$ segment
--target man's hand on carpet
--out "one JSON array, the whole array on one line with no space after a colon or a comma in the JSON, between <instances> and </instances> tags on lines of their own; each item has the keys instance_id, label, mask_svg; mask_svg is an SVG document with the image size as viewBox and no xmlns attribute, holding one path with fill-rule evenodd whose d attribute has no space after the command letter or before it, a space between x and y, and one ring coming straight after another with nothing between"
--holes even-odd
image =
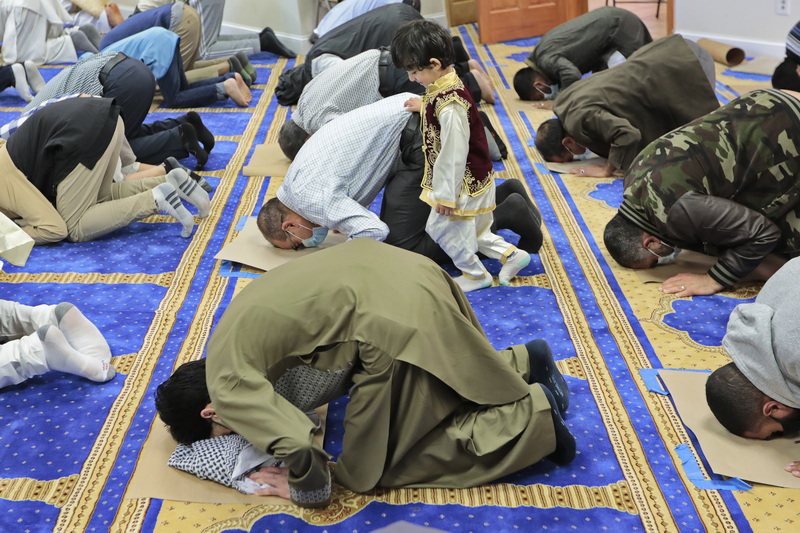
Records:
<instances>
[{"instance_id":1,"label":"man's hand on carpet","mask_svg":"<svg viewBox=\"0 0 800 533\"><path fill-rule=\"evenodd\" d=\"M542 101L534 102L530 105L537 109L541 109L552 110L554 104L554 100L550 100L546 101Z\"/></svg>"},{"instance_id":2,"label":"man's hand on carpet","mask_svg":"<svg viewBox=\"0 0 800 533\"><path fill-rule=\"evenodd\" d=\"M261 496L277 496L286 499L290 499L288 480L289 469L276 467L263 467L247 476L252 480L260 484L266 484L271 485L271 487L255 491L255 494Z\"/></svg>"},{"instance_id":3,"label":"man's hand on carpet","mask_svg":"<svg viewBox=\"0 0 800 533\"><path fill-rule=\"evenodd\" d=\"M613 169L609 167L600 165L586 165L588 166L577 167L573 169L571 173L576 176L583 177L609 177L614 174Z\"/></svg>"},{"instance_id":4,"label":"man's hand on carpet","mask_svg":"<svg viewBox=\"0 0 800 533\"><path fill-rule=\"evenodd\" d=\"M684 297L698 295L710 295L716 293L725 288L706 274L698 274L682 273L665 280L659 288L663 293L673 294L678 297Z\"/></svg>"}]
</instances>

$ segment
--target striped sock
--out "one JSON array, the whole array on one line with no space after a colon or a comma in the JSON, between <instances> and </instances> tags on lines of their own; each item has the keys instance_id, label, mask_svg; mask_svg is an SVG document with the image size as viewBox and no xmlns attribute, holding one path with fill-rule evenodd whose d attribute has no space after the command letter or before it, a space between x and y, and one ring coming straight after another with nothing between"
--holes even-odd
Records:
<instances>
[{"instance_id":1,"label":"striped sock","mask_svg":"<svg viewBox=\"0 0 800 533\"><path fill-rule=\"evenodd\" d=\"M181 236L187 238L191 236L194 224L194 218L183 205L177 192L171 183L163 183L152 189L152 191L157 207L162 214L174 217L181 223L182 227Z\"/></svg>"},{"instance_id":2,"label":"striped sock","mask_svg":"<svg viewBox=\"0 0 800 533\"><path fill-rule=\"evenodd\" d=\"M180 198L197 207L200 218L204 218L208 216L210 209L210 200L207 192L200 187L200 185L190 178L187 172L180 168L175 168L168 173L166 178L168 183L172 185L176 190Z\"/></svg>"}]
</instances>

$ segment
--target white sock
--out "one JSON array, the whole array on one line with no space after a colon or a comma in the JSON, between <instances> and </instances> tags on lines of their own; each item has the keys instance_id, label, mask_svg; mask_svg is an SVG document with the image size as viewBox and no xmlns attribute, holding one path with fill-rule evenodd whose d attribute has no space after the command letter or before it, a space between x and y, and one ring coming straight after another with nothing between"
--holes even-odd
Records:
<instances>
[{"instance_id":1,"label":"white sock","mask_svg":"<svg viewBox=\"0 0 800 533\"><path fill-rule=\"evenodd\" d=\"M28 83L24 67L21 63L15 63L11 65L15 80L15 88L21 98L27 102L30 102L33 98L30 87Z\"/></svg>"},{"instance_id":2,"label":"white sock","mask_svg":"<svg viewBox=\"0 0 800 533\"><path fill-rule=\"evenodd\" d=\"M37 93L43 89L46 84L35 63L30 60L26 60L23 64L27 77L28 82L34 93Z\"/></svg>"},{"instance_id":3,"label":"white sock","mask_svg":"<svg viewBox=\"0 0 800 533\"><path fill-rule=\"evenodd\" d=\"M57 326L72 347L77 351L83 354L106 362L110 361L112 355L108 344L99 329L73 304L66 302L62 302L55 307L54 311Z\"/></svg>"},{"instance_id":4,"label":"white sock","mask_svg":"<svg viewBox=\"0 0 800 533\"><path fill-rule=\"evenodd\" d=\"M116 372L113 366L109 363L83 354L73 349L63 334L56 326L46 325L38 329L37 333L44 349L45 361L49 369L80 376L96 382L106 382L113 378Z\"/></svg>"},{"instance_id":5,"label":"white sock","mask_svg":"<svg viewBox=\"0 0 800 533\"><path fill-rule=\"evenodd\" d=\"M185 238L190 237L194 226L194 218L183 205L175 188L169 183L163 183L152 189L153 194L157 207L161 213L175 218L181 223L182 227L181 236Z\"/></svg>"},{"instance_id":6,"label":"white sock","mask_svg":"<svg viewBox=\"0 0 800 533\"><path fill-rule=\"evenodd\" d=\"M477 279L470 279L462 275L462 276L457 277L453 279L465 293L489 287L492 285L492 276L486 271L484 277Z\"/></svg>"},{"instance_id":7,"label":"white sock","mask_svg":"<svg viewBox=\"0 0 800 533\"><path fill-rule=\"evenodd\" d=\"M185 170L181 168L175 168L168 173L166 179L176 190L181 198L197 207L200 218L204 218L209 215L210 207L210 200L207 192L201 188L199 184L193 180Z\"/></svg>"},{"instance_id":8,"label":"white sock","mask_svg":"<svg viewBox=\"0 0 800 533\"><path fill-rule=\"evenodd\" d=\"M509 285L510 281L514 278L519 271L530 263L530 254L521 249L517 249L507 258L498 276L499 283L505 286Z\"/></svg>"}]
</instances>

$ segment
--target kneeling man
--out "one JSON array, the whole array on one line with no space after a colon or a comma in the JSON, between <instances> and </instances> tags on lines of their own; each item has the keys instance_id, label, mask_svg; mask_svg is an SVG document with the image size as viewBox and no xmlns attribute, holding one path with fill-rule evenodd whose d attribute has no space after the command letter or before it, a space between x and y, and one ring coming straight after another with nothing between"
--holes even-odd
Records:
<instances>
[{"instance_id":1,"label":"kneeling man","mask_svg":"<svg viewBox=\"0 0 800 533\"><path fill-rule=\"evenodd\" d=\"M345 414L346 431L335 471L336 481L354 492L365 492L380 487L467 487L486 483L545 459L567 465L576 456L575 441L560 415L568 406L568 389L545 342L540 340L498 351L489 343L463 292L447 273L427 258L371 239L356 239L278 267L251 283L230 303L209 341L206 359L183 364L157 391L156 408L176 441L187 443L235 432L286 466L267 481L271 493L288 498L300 506L327 506L332 492L327 452L313 439L314 425L304 413L348 393L350 398Z\"/></svg>"}]
</instances>

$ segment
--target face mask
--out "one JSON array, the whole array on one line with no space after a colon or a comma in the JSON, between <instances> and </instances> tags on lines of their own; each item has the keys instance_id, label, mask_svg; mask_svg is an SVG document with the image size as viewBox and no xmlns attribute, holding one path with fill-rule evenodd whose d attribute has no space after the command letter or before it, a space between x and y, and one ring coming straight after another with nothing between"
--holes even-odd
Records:
<instances>
[{"instance_id":1,"label":"face mask","mask_svg":"<svg viewBox=\"0 0 800 533\"><path fill-rule=\"evenodd\" d=\"M559 87L556 83L551 85L549 85L550 93L547 93L540 89L538 86L534 85L535 89L544 95L544 100L552 100L556 97Z\"/></svg>"},{"instance_id":2,"label":"face mask","mask_svg":"<svg viewBox=\"0 0 800 533\"><path fill-rule=\"evenodd\" d=\"M301 241L304 247L309 248L316 247L320 245L325 239L328 233L328 229L323 227L308 228L301 225L303 228L312 230L312 236L308 238Z\"/></svg>"},{"instance_id":3,"label":"face mask","mask_svg":"<svg viewBox=\"0 0 800 533\"><path fill-rule=\"evenodd\" d=\"M576 154L571 151L565 144L564 148L568 150L573 157L572 160L575 161L582 161L598 156L587 149L581 154Z\"/></svg>"},{"instance_id":4,"label":"face mask","mask_svg":"<svg viewBox=\"0 0 800 533\"><path fill-rule=\"evenodd\" d=\"M671 253L666 256L660 256L659 254L648 248L644 248L647 250L658 258L657 264L660 266L672 263L675 261L681 251L681 249L667 244L662 241L660 241L661 244L670 248L673 250Z\"/></svg>"}]
</instances>

